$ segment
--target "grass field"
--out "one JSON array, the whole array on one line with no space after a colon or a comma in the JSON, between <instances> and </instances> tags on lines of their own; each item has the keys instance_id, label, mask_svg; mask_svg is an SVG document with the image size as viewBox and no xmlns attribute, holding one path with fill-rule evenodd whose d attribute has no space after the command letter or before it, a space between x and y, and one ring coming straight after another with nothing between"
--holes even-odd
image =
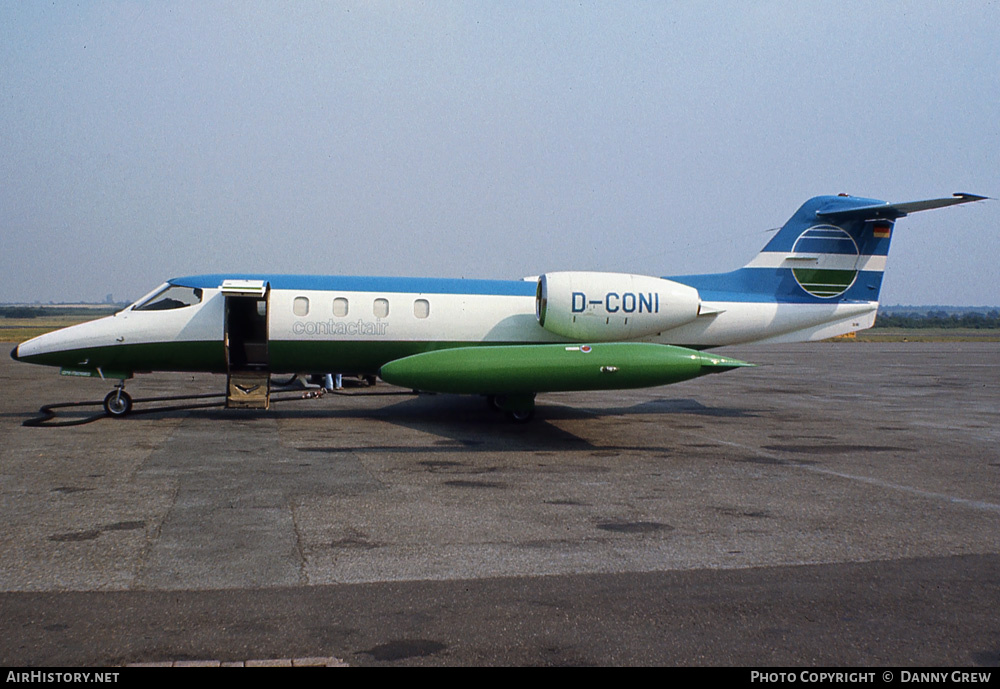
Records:
<instances>
[{"instance_id":1,"label":"grass field","mask_svg":"<svg viewBox=\"0 0 1000 689\"><path fill-rule=\"evenodd\" d=\"M875 328L858 332L854 341L865 342L1000 342L1000 330L994 329L950 328Z\"/></svg>"},{"instance_id":2,"label":"grass field","mask_svg":"<svg viewBox=\"0 0 1000 689\"><path fill-rule=\"evenodd\" d=\"M26 318L0 318L0 341L19 343L42 334L64 327L92 320L106 314L95 315L91 313L77 316L61 316Z\"/></svg>"}]
</instances>

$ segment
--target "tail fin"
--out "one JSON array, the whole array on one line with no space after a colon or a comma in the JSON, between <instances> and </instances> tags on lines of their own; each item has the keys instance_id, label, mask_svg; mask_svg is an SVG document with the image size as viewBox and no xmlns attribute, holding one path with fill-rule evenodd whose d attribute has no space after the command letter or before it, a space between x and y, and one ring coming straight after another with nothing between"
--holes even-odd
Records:
<instances>
[{"instance_id":1,"label":"tail fin","mask_svg":"<svg viewBox=\"0 0 1000 689\"><path fill-rule=\"evenodd\" d=\"M986 198L969 194L956 194L949 198L894 204L844 195L815 197L804 204L745 268L758 275L752 281L759 289L769 282L771 294L780 301L877 301L881 285L895 220L914 212L981 200Z\"/></svg>"},{"instance_id":2,"label":"tail fin","mask_svg":"<svg viewBox=\"0 0 1000 689\"><path fill-rule=\"evenodd\" d=\"M680 334L688 339L671 343L706 346L737 342L792 342L823 339L873 326L888 252L896 220L913 212L982 200L987 197L956 193L953 197L895 204L846 196L822 196L808 200L747 266L729 273L679 276L666 278L696 288L702 301L698 318L704 317L705 327ZM731 303L765 305L763 309L744 311L761 317L755 326L752 318L730 317L730 331L720 327L710 336L709 329L718 324ZM805 305L809 308L782 308L789 304Z\"/></svg>"}]
</instances>

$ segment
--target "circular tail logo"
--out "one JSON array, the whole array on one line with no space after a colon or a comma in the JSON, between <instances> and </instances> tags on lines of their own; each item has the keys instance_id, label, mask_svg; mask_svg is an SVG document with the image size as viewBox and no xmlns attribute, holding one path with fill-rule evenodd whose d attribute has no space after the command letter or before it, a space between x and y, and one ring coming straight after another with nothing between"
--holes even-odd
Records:
<instances>
[{"instance_id":1,"label":"circular tail logo","mask_svg":"<svg viewBox=\"0 0 1000 689\"><path fill-rule=\"evenodd\" d=\"M856 242L844 229L830 225L813 226L804 231L798 238L792 248L792 257L805 255L818 257L815 265L792 269L793 276L801 288L811 295L821 298L831 298L841 295L849 289L856 279L857 275L856 265L859 252Z\"/></svg>"}]
</instances>

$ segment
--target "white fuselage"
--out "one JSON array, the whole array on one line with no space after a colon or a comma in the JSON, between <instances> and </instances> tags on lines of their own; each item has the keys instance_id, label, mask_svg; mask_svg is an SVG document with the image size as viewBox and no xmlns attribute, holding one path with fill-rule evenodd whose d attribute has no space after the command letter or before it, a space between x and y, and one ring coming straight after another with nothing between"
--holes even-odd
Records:
<instances>
[{"instance_id":1,"label":"white fuselage","mask_svg":"<svg viewBox=\"0 0 1000 689\"><path fill-rule=\"evenodd\" d=\"M534 297L522 295L461 294L270 289L268 293L267 328L269 342L310 343L390 343L472 343L525 344L566 342L571 340L548 331L538 324ZM703 301L700 315L692 322L639 340L699 348L758 342L783 342L822 339L872 326L878 302L815 304ZM222 342L225 334L225 297L219 289L205 289L202 303L167 311L139 311L131 307L114 315L50 333L21 344L17 352L22 359L53 351L191 342ZM89 363L82 358L74 364L85 366ZM335 310L334 299L341 300L339 310Z\"/></svg>"}]
</instances>

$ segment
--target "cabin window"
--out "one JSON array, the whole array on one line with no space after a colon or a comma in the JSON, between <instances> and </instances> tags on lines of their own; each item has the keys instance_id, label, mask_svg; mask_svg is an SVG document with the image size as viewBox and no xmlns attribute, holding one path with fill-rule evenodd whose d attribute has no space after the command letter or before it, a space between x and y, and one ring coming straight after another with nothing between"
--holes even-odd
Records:
<instances>
[{"instance_id":1,"label":"cabin window","mask_svg":"<svg viewBox=\"0 0 1000 689\"><path fill-rule=\"evenodd\" d=\"M292 309L295 316L303 317L308 315L309 311L309 301L307 297L295 297L293 301Z\"/></svg>"},{"instance_id":2,"label":"cabin window","mask_svg":"<svg viewBox=\"0 0 1000 689\"><path fill-rule=\"evenodd\" d=\"M414 301L414 316L419 319L426 319L429 315L429 310L430 306L428 301L425 299L418 299Z\"/></svg>"},{"instance_id":3,"label":"cabin window","mask_svg":"<svg viewBox=\"0 0 1000 689\"><path fill-rule=\"evenodd\" d=\"M333 314L337 317L344 317L348 315L349 309L348 299L342 297L334 298L333 305Z\"/></svg>"},{"instance_id":4,"label":"cabin window","mask_svg":"<svg viewBox=\"0 0 1000 689\"><path fill-rule=\"evenodd\" d=\"M168 310L187 307L201 302L203 295L202 289L174 285L170 285L135 307L135 311L149 311Z\"/></svg>"},{"instance_id":5,"label":"cabin window","mask_svg":"<svg viewBox=\"0 0 1000 689\"><path fill-rule=\"evenodd\" d=\"M389 304L387 299L381 298L374 300L373 311L376 318L387 318L389 311Z\"/></svg>"}]
</instances>

